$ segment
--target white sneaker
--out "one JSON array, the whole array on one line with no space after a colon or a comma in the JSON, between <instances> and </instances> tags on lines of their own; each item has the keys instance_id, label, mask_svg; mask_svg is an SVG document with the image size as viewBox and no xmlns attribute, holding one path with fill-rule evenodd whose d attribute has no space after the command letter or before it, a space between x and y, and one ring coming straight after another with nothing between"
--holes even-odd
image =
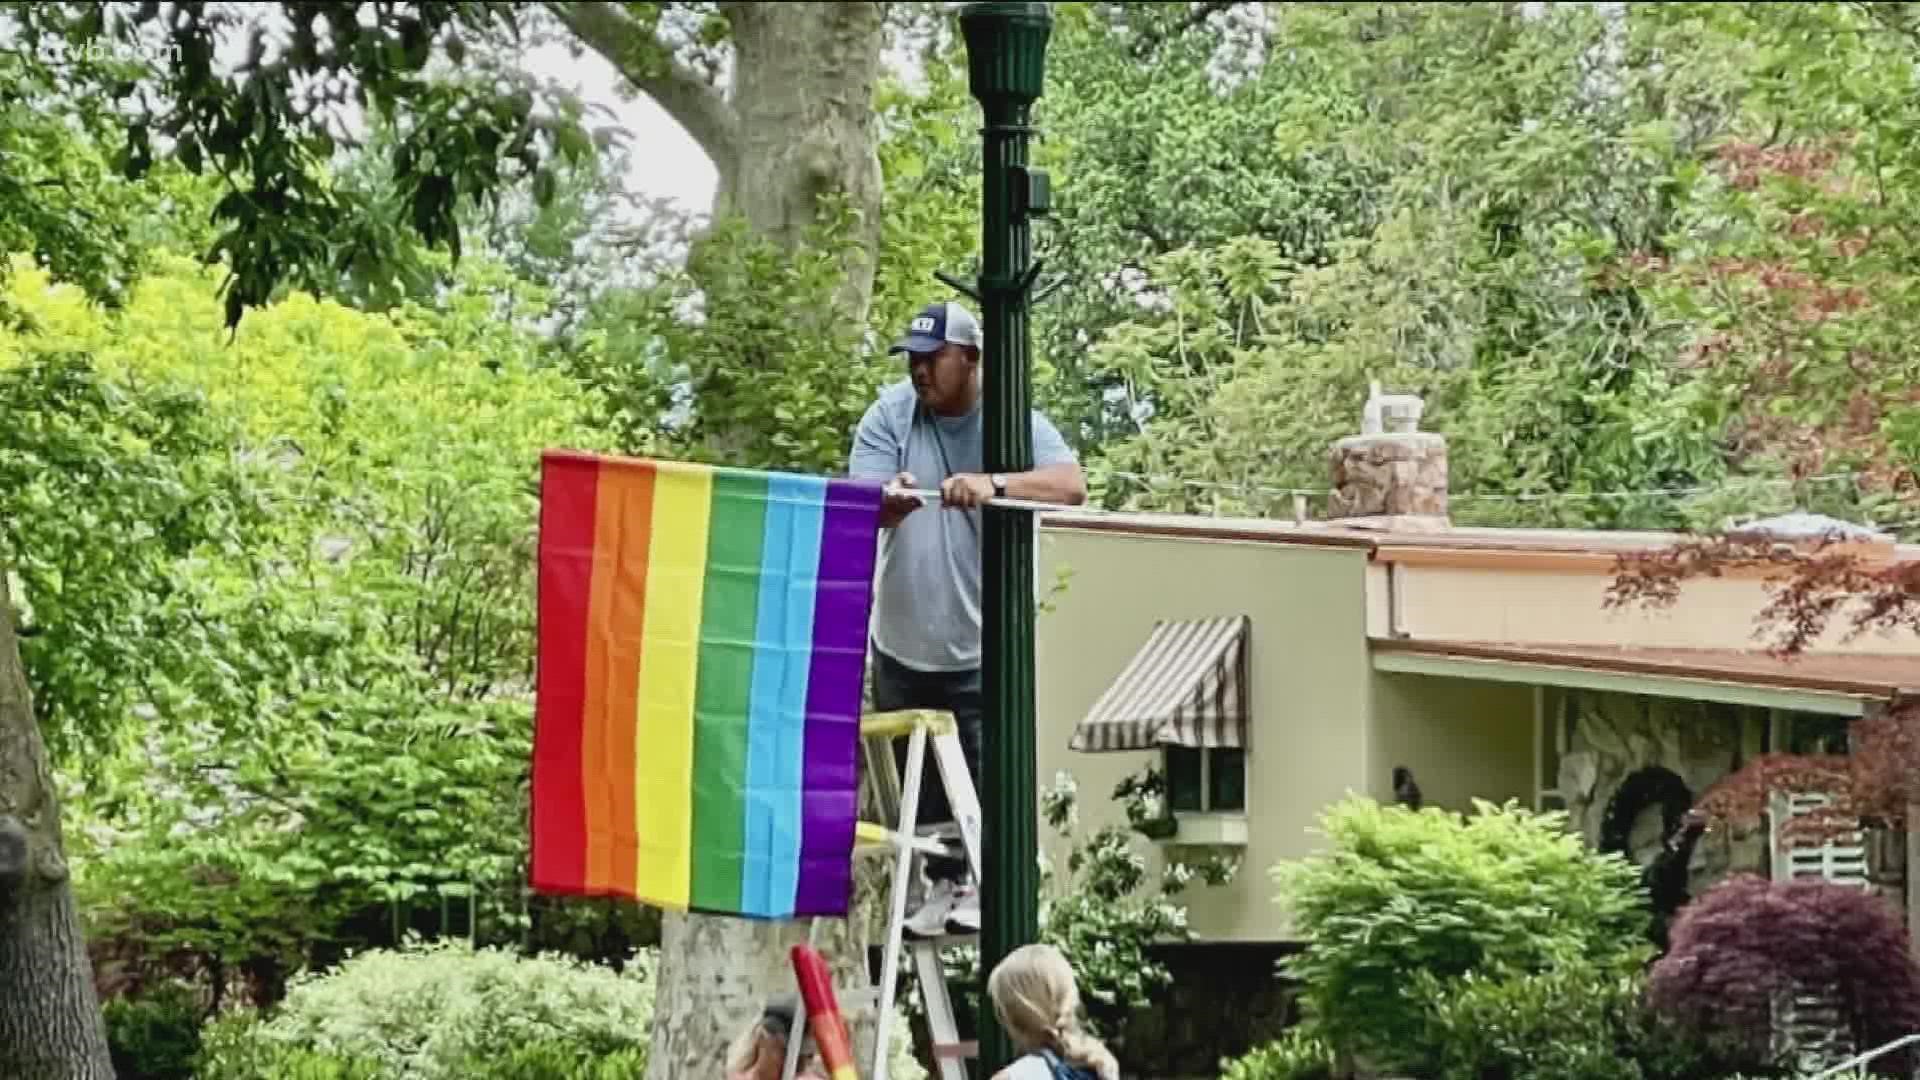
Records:
<instances>
[{"instance_id":1,"label":"white sneaker","mask_svg":"<svg viewBox=\"0 0 1920 1080\"><path fill-rule=\"evenodd\" d=\"M949 932L955 934L978 934L981 928L981 917L979 891L976 886L968 886L958 890L956 900L947 916L946 927Z\"/></svg>"},{"instance_id":2,"label":"white sneaker","mask_svg":"<svg viewBox=\"0 0 1920 1080\"><path fill-rule=\"evenodd\" d=\"M948 917L954 906L954 887L951 882L943 880L935 883L930 887L922 905L904 921L903 928L906 935L919 938L936 937L945 934Z\"/></svg>"}]
</instances>

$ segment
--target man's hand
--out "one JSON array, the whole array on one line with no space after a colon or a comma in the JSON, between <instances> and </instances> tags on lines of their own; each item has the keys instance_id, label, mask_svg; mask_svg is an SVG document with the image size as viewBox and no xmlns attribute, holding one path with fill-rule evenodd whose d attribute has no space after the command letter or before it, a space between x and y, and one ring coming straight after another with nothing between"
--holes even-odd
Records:
<instances>
[{"instance_id":1,"label":"man's hand","mask_svg":"<svg viewBox=\"0 0 1920 1080\"><path fill-rule=\"evenodd\" d=\"M893 478L883 499L879 525L883 528L892 528L908 515L923 505L921 497L910 492L915 483L912 473L902 471Z\"/></svg>"},{"instance_id":2,"label":"man's hand","mask_svg":"<svg viewBox=\"0 0 1920 1080\"><path fill-rule=\"evenodd\" d=\"M989 477L978 474L956 474L943 481L941 489L944 506L971 508L983 505L994 496L994 489Z\"/></svg>"}]
</instances>

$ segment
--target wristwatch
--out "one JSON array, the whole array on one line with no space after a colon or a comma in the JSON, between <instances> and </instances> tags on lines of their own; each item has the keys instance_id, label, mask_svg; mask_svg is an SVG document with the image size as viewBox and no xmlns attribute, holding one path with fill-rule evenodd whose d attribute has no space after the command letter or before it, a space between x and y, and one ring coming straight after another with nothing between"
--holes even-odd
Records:
<instances>
[{"instance_id":1,"label":"wristwatch","mask_svg":"<svg viewBox=\"0 0 1920 1080\"><path fill-rule=\"evenodd\" d=\"M1002 497L1006 496L1007 482L1005 475L996 473L990 476L990 480L994 493L995 497Z\"/></svg>"}]
</instances>

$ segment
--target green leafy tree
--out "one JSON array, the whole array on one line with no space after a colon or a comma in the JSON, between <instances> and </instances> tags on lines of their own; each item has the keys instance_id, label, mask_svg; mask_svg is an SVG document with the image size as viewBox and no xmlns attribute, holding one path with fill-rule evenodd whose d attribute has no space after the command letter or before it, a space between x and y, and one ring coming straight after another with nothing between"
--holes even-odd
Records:
<instances>
[{"instance_id":1,"label":"green leafy tree","mask_svg":"<svg viewBox=\"0 0 1920 1080\"><path fill-rule=\"evenodd\" d=\"M484 4L376 4L362 12L284 4L264 8L178 7L145 4L125 9L93 4L8 4L6 12L19 47L55 59L51 74L72 93L130 112L114 164L126 179L141 180L162 160L172 160L191 174L221 177L225 189L212 214L222 229L204 255L227 265L225 322L234 327L248 307L264 304L286 286L321 289L341 270L375 277L392 260L403 228L458 255L462 247L456 211L462 199L486 200L516 180L545 188L553 159L580 161L595 149L570 100L543 101L514 70L507 48L520 30L510 9ZM402 190L400 221L347 189L325 182L325 168L346 140L338 109L348 104L376 115L400 133L392 157ZM218 50L242 43L245 57L229 69ZM433 70L436 56L462 68L454 73ZM100 54L121 58L110 66L93 62ZM541 106L562 106L551 116Z\"/></svg>"},{"instance_id":2,"label":"green leafy tree","mask_svg":"<svg viewBox=\"0 0 1920 1080\"><path fill-rule=\"evenodd\" d=\"M11 419L0 439L0 687L0 769L10 782L0 790L0 849L18 849L19 866L0 866L0 978L19 1002L0 1022L0 1067L20 1076L107 1075L104 1037L84 963L71 978L50 957L79 958L80 939L52 769L34 712L39 701L51 747L82 763L81 775L102 776L101 763L127 739L126 717L156 685L193 678L200 665L188 642L177 571L191 555L228 541L252 514L234 474L220 463L227 432L198 396L176 385L122 380L106 374L90 352L37 338L27 350L0 336L0 405Z\"/></svg>"},{"instance_id":3,"label":"green leafy tree","mask_svg":"<svg viewBox=\"0 0 1920 1080\"><path fill-rule=\"evenodd\" d=\"M0 71L8 113L0 194L0 237L7 257L24 250L96 298L114 301L140 274L144 243L157 239L194 244L231 271L223 322L231 328L245 307L266 302L289 280L308 282L366 261L381 220L368 208L332 197L321 170L336 143L326 108L310 111L288 91L293 73L325 74L346 66L361 103L387 112L402 99L414 107L402 151L410 223L430 242L443 239L457 191L483 192L505 151L536 167L543 160L530 96L501 98L477 82L459 86L417 78L429 39L457 23L484 30L502 9L484 5L378 6L372 28L348 18L294 20L289 48L268 59L265 35L253 36L250 61L239 74L219 71L213 51L224 33L236 29L234 10L177 7L159 24L160 6L9 5L2 12L11 47ZM55 792L15 636L12 588L0 600L0 684L8 687L0 717L0 831L25 854L0 897L0 981L19 990L0 1027L0 1072L30 1078L107 1076L111 1071L72 904ZM163 223L166 213L203 221L209 204L218 234ZM592 148L565 120L548 129L577 154ZM479 119L466 126L444 123L457 107ZM123 448L105 444L111 452L88 467L110 469ZM162 587L130 612L153 611ZM490 124L497 138L462 139ZM135 45L143 26L162 39ZM192 178L221 177L214 189Z\"/></svg>"},{"instance_id":4,"label":"green leafy tree","mask_svg":"<svg viewBox=\"0 0 1920 1080\"><path fill-rule=\"evenodd\" d=\"M0 778L0 962L0 985L11 987L12 1002L0 1022L0 1071L21 1076L111 1076L111 1063L93 987L87 978L59 820L60 801L35 714L33 690L22 662L13 597L20 577L11 570L7 551L19 537L21 520L9 513L0 540ZM144 210L174 211L184 221L198 217L200 191L169 172L145 188L123 182L112 167L113 155L123 146L111 109L86 92L76 93L45 53L15 40L0 58L0 288L8 284L19 253L112 304L141 269L144 244L181 231ZM57 387L21 387L34 396L64 393L78 410L132 407L120 417L124 437L171 409L194 427L188 402L103 399L91 383L85 357L47 353L38 361L61 373ZM110 457L75 464L149 505L169 500L166 463L148 457L123 478ZM35 474L22 485L20 431L35 421L26 412L9 408L8 439L0 436L0 470L14 474L7 490L45 498L60 481ZM83 430L43 432L69 450L100 450L113 444ZM89 77L104 80L125 77L125 65L84 54L76 62ZM142 552L121 548L107 564L126 581L141 577ZM0 298L0 328L26 323L18 306ZM63 559L51 549L37 552L45 569ZM62 624L71 641L85 635L82 626ZM115 662L95 647L85 650L96 661ZM90 704L77 698L72 704L83 713ZM136 442L125 456L143 457ZM68 593L76 607L88 601Z\"/></svg>"},{"instance_id":5,"label":"green leafy tree","mask_svg":"<svg viewBox=\"0 0 1920 1080\"><path fill-rule=\"evenodd\" d=\"M15 603L22 653L50 751L60 762L97 763L123 742L128 713L168 681L191 679L202 661L192 648L176 573L193 554L242 534L260 515L240 476L225 463L232 430L194 389L164 380L149 382L116 377L83 348L61 349L54 339L32 338L18 362L0 366L0 404L14 420L0 436L0 487L6 520L0 524L0 554L19 583Z\"/></svg>"},{"instance_id":6,"label":"green leafy tree","mask_svg":"<svg viewBox=\"0 0 1920 1080\"><path fill-rule=\"evenodd\" d=\"M1039 107L1046 137L1035 149L1036 162L1052 171L1061 194L1051 218L1036 233L1037 253L1062 288L1034 310L1036 384L1069 424L1067 434L1093 446L1135 433L1141 386L1135 373L1086 348L1110 328L1141 318L1142 291L1157 259L1183 249L1212 247L1240 237L1259 237L1301 264L1325 258L1333 240L1368 227L1376 211L1362 193L1376 182L1368 165L1347 150L1348 131L1363 118L1338 58L1307 48L1277 60L1268 16L1261 4L1062 3L1048 60L1049 88Z\"/></svg>"},{"instance_id":7,"label":"green leafy tree","mask_svg":"<svg viewBox=\"0 0 1920 1080\"><path fill-rule=\"evenodd\" d=\"M162 166L145 183L130 182L114 165L127 146L124 130L108 101L85 91L84 84L114 81L139 74L138 65L94 52L69 53L29 39L10 43L0 60L0 220L0 285L5 285L15 254L28 255L36 265L82 287L104 303L119 303L143 266L143 253L156 241L188 237L210 242L210 233L181 224L202 218L212 205L212 185L197 184L180 169ZM14 309L0 309L7 322L20 316ZM0 28L9 25L0 12Z\"/></svg>"},{"instance_id":8,"label":"green leafy tree","mask_svg":"<svg viewBox=\"0 0 1920 1080\"><path fill-rule=\"evenodd\" d=\"M498 274L471 260L439 306L368 316L298 296L255 314L228 348L205 348L222 324L216 276L178 261L144 280L125 308L109 313L30 271L17 275L15 298L39 329L0 341L0 387L30 422L8 428L7 545L30 635L55 646L29 655L35 682L47 687L63 755L98 766L77 808L80 893L103 948L134 939L149 953L187 952L271 986L325 942L339 948L367 913L451 905L512 941L520 929L533 632L530 613L538 452L550 446L599 447L581 390L561 373L541 368L539 341L497 318Z\"/></svg>"},{"instance_id":9,"label":"green leafy tree","mask_svg":"<svg viewBox=\"0 0 1920 1080\"><path fill-rule=\"evenodd\" d=\"M1476 493L1454 505L1465 521L1569 525L1678 526L1708 520L1781 476L1764 464L1728 458L1723 440L1740 395L1675 363L1685 332L1614 271L1616 253L1666 244L1691 173L1740 114L1726 46L1700 27L1698 14L1560 6L1529 14L1516 5L1290 5L1273 12L1267 46L1338 75L1310 83L1329 100L1282 117L1280 143L1340 153L1365 219L1352 219L1312 251L1255 234L1170 251L1145 267L1144 313L1112 329L1098 345L1093 366L1122 380L1116 396L1138 430L1104 449L1109 504L1285 514L1293 491L1324 489L1327 445L1354 430L1370 380L1428 399L1428 427L1448 434L1456 488ZM1542 494L1724 486L1717 500L1586 498L1534 501ZM1173 476L1199 485L1148 491L1137 476Z\"/></svg>"},{"instance_id":10,"label":"green leafy tree","mask_svg":"<svg viewBox=\"0 0 1920 1080\"><path fill-rule=\"evenodd\" d=\"M583 337L591 321L618 338L624 312L608 311L610 298L629 295L659 272L660 264L683 247L691 225L670 204L645 202L625 190L624 181L636 166L633 148L607 139L598 154L582 160L556 162L546 183L506 189L488 205L461 203L456 212L463 252L499 266L508 276L490 279L502 305L536 306L539 315L521 319L528 330L550 341L550 353L566 358L591 349ZM378 264L378 273L341 272L323 293L361 311L391 311L408 301L428 309L437 306L445 289L472 288L477 279L462 276L460 263L395 226L389 258ZM342 154L334 177L338 188L381 208L382 219L400 221L405 190L393 160L400 135L394 125L375 120L364 143ZM631 221L616 220L623 211Z\"/></svg>"},{"instance_id":11,"label":"green leafy tree","mask_svg":"<svg viewBox=\"0 0 1920 1080\"><path fill-rule=\"evenodd\" d=\"M1914 207L1920 204L1920 108L1904 88L1920 69L1920 26L1907 6L1875 4L1791 9L1763 5L1684 5L1684 15L1731 55L1738 80L1753 88L1743 126L1694 174L1684 237L1663 253L1622 256L1622 272L1641 284L1663 313L1691 329L1682 360L1707 380L1741 396L1732 438L1735 452L1799 476L1838 474L1838 491L1809 484L1808 508L1863 518L1897 535L1912 529L1916 462L1920 462L1920 411L1910 390L1917 370L1908 337L1920 291L1911 257ZM1770 595L1753 628L1776 656L1796 657L1827 636L1920 632L1920 572L1913 563L1870 560L1845 545L1850 536L1816 529L1789 545L1734 520L1661 550L1626 554L1607 598L1608 606L1670 606L1691 581L1741 569L1764 574ZM1859 752L1836 764L1805 755L1772 755L1726 779L1714 799L1734 821L1753 817L1771 794L1825 783L1842 796L1820 829L1857 828L1862 819L1898 827L1914 798L1920 713L1903 706L1862 722Z\"/></svg>"},{"instance_id":12,"label":"green leafy tree","mask_svg":"<svg viewBox=\"0 0 1920 1080\"><path fill-rule=\"evenodd\" d=\"M1731 433L1735 454L1797 475L1857 474L1857 510L1898 523L1911 514L1912 482L1920 455L1920 412L1908 391L1917 373L1906 329L1920 311L1920 279L1911 263L1914 211L1920 203L1920 109L1906 89L1920 69L1920 45L1911 12L1896 4L1784 9L1763 5L1683 5L1702 36L1736 58L1731 77L1751 89L1739 126L1691 171L1674 243L1658 249L1622 250L1622 276L1642 285L1661 314L1688 328L1680 359L1706 380L1741 396ZM1844 511L1850 503L1835 496L1823 508ZM1663 9L1651 19L1681 18Z\"/></svg>"}]
</instances>

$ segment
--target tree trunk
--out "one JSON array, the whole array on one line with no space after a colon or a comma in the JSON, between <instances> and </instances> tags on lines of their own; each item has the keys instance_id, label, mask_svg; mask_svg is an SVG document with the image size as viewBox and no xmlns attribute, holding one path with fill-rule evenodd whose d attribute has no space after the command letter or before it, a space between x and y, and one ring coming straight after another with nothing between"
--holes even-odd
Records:
<instances>
[{"instance_id":1,"label":"tree trunk","mask_svg":"<svg viewBox=\"0 0 1920 1080\"><path fill-rule=\"evenodd\" d=\"M724 93L670 55L616 4L554 4L553 10L580 40L613 63L636 88L649 95L699 142L719 173L714 212L743 220L753 233L789 250L801 245L826 196L844 197L861 217L831 309L818 314L844 327L861 328L869 313L879 237L883 179L875 140L873 99L883 44L882 4L867 1L808 4L721 3L733 44L732 86ZM756 1018L769 997L798 992L788 950L808 937L806 922L763 924L742 919L669 913L663 915L660 972L648 1080L722 1075L725 1048ZM815 946L830 965L862 1073L869 1068L874 1032L872 1008L852 1008L843 997L872 985L866 958L884 891L884 861L866 860L856 867L854 907L846 920L821 920ZM756 437L757 433L715 433L720 439Z\"/></svg>"},{"instance_id":2,"label":"tree trunk","mask_svg":"<svg viewBox=\"0 0 1920 1080\"><path fill-rule=\"evenodd\" d=\"M4 569L0 567L0 1003L0 1075L14 1080L113 1080L103 1021L66 871L56 796L15 635L15 618Z\"/></svg>"},{"instance_id":3,"label":"tree trunk","mask_svg":"<svg viewBox=\"0 0 1920 1080\"><path fill-rule=\"evenodd\" d=\"M782 996L797 998L798 988L788 951L808 938L807 922L764 923L722 917L668 913L663 917L659 972L647 1080L700 1076L723 1076L727 1045L758 1018L768 1000ZM873 986L866 958L868 945L873 938L871 914L884 894L880 860L864 860L855 875L855 901L849 919L821 919L814 946L828 963L841 1013L851 1032L858 1073L868 1075L877 1031L875 1011L870 1004L856 1007L849 997Z\"/></svg>"},{"instance_id":4,"label":"tree trunk","mask_svg":"<svg viewBox=\"0 0 1920 1080\"><path fill-rule=\"evenodd\" d=\"M724 1052L731 1040L755 1020L769 997L798 994L789 949L808 939L809 923L759 923L711 916L663 914L659 974L647 1080L723 1075ZM850 1001L851 994L874 985L867 961L869 947L882 941L890 859L868 858L855 862L854 894L848 919L821 919L813 944L829 965L840 1011L852 1035L856 1072L868 1074L878 1030L877 1009ZM863 784L859 810L862 820L885 820L874 791ZM871 711L871 669L862 699L864 711ZM864 748L859 761L863 772L867 764Z\"/></svg>"},{"instance_id":5,"label":"tree trunk","mask_svg":"<svg viewBox=\"0 0 1920 1080\"><path fill-rule=\"evenodd\" d=\"M716 212L739 215L758 233L791 250L802 241L823 196L842 195L862 214L832 316L853 326L865 322L872 294L884 180L873 135L873 98L883 39L880 4L852 3L727 5L735 46L733 111L737 121L727 160L719 164Z\"/></svg>"},{"instance_id":6,"label":"tree trunk","mask_svg":"<svg viewBox=\"0 0 1920 1080\"><path fill-rule=\"evenodd\" d=\"M576 2L548 6L579 42L608 60L634 88L648 95L698 142L718 173L714 211L743 219L753 232L790 249L801 243L825 196L844 196L861 218L832 317L854 324L864 323L871 299L884 182L875 139L873 100L884 38L883 4L872 2L787 4L724 2L718 6L732 33L732 86L724 92L683 61L619 4Z\"/></svg>"}]
</instances>

